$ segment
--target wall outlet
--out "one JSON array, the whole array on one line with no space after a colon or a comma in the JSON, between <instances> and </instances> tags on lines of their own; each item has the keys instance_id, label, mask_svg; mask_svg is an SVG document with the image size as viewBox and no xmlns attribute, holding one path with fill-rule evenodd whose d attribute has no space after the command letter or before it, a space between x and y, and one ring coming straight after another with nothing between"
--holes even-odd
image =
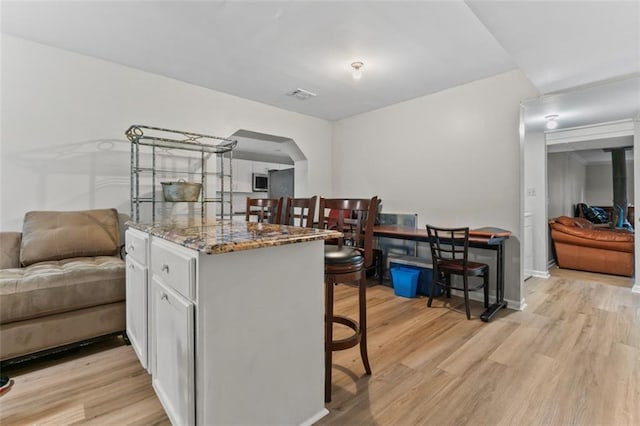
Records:
<instances>
[{"instance_id":1,"label":"wall outlet","mask_svg":"<svg viewBox=\"0 0 640 426\"><path fill-rule=\"evenodd\" d=\"M527 196L531 197L535 197L536 196L536 192L535 188L527 188Z\"/></svg>"}]
</instances>

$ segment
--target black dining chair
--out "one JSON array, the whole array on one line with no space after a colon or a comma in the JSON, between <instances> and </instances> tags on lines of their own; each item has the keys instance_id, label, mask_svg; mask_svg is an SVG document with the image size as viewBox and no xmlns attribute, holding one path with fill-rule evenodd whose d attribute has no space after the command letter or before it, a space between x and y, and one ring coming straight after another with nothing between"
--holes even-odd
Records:
<instances>
[{"instance_id":1,"label":"black dining chair","mask_svg":"<svg viewBox=\"0 0 640 426\"><path fill-rule=\"evenodd\" d=\"M485 308L489 308L489 265L482 263L468 261L469 227L451 228L441 228L427 225L427 229L431 251L433 267L433 277L431 290L428 301L427 306L431 307L434 294L437 286L443 287L448 298L451 294L451 289L463 291L464 296L467 320L471 318L470 313L469 291L484 290L484 302ZM462 277L463 287L453 287L451 281L451 275L458 275ZM474 287L469 287L469 277L482 277L482 283Z\"/></svg>"}]
</instances>

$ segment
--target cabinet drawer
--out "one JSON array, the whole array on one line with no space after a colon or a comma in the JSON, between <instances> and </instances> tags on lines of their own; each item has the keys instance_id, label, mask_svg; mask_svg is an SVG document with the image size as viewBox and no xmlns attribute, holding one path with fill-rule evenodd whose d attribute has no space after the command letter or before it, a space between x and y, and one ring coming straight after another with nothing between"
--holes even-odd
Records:
<instances>
[{"instance_id":1,"label":"cabinet drawer","mask_svg":"<svg viewBox=\"0 0 640 426\"><path fill-rule=\"evenodd\" d=\"M196 254L175 244L160 240L152 239L152 263L151 267L153 275L166 285L172 288L185 297L191 300L195 299L195 282Z\"/></svg>"},{"instance_id":2,"label":"cabinet drawer","mask_svg":"<svg viewBox=\"0 0 640 426\"><path fill-rule=\"evenodd\" d=\"M147 259L148 235L139 231L128 229L125 234L125 239L126 243L125 248L128 256L132 257L135 260L143 267L147 267Z\"/></svg>"}]
</instances>

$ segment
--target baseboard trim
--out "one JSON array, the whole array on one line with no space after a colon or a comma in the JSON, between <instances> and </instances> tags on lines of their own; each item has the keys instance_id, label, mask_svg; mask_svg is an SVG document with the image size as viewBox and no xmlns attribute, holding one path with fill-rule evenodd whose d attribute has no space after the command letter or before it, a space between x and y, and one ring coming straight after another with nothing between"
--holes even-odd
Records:
<instances>
[{"instance_id":1,"label":"baseboard trim","mask_svg":"<svg viewBox=\"0 0 640 426\"><path fill-rule=\"evenodd\" d=\"M508 309L511 309L521 311L525 310L527 306L527 304L524 298L518 302L508 299L506 299Z\"/></svg>"},{"instance_id":2,"label":"baseboard trim","mask_svg":"<svg viewBox=\"0 0 640 426\"><path fill-rule=\"evenodd\" d=\"M632 293L636 293L640 294L640 283L636 282L631 289Z\"/></svg>"},{"instance_id":3,"label":"baseboard trim","mask_svg":"<svg viewBox=\"0 0 640 426\"><path fill-rule=\"evenodd\" d=\"M550 278L550 275L548 271L539 271L533 270L535 271L530 271L532 276L534 277L546 279Z\"/></svg>"},{"instance_id":4,"label":"baseboard trim","mask_svg":"<svg viewBox=\"0 0 640 426\"><path fill-rule=\"evenodd\" d=\"M301 423L301 426L311 426L322 418L329 414L329 410L325 408L323 408L323 409L308 419Z\"/></svg>"}]
</instances>

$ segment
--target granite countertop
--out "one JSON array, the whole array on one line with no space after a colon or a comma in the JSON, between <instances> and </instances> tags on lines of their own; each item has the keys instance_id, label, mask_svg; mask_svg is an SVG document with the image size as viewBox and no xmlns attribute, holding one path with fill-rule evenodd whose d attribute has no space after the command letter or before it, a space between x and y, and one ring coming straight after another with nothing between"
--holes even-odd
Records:
<instances>
[{"instance_id":1,"label":"granite countertop","mask_svg":"<svg viewBox=\"0 0 640 426\"><path fill-rule=\"evenodd\" d=\"M327 230L241 221L227 221L203 222L200 218L182 217L148 223L130 221L125 224L130 227L177 244L208 254L217 254L297 243L335 238L342 236L340 232Z\"/></svg>"}]
</instances>

